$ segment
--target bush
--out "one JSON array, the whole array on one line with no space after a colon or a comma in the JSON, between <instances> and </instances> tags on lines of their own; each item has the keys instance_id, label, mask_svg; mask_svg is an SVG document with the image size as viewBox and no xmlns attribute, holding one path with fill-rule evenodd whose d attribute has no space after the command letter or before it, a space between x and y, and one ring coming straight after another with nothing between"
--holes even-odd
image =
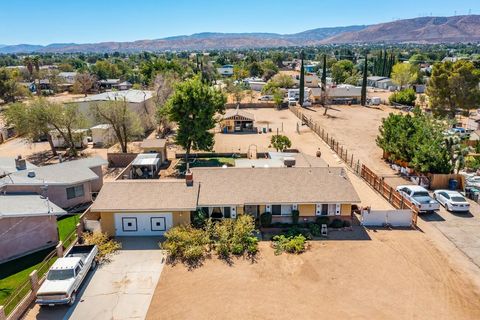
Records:
<instances>
[{"instance_id":1,"label":"bush","mask_svg":"<svg viewBox=\"0 0 480 320\"><path fill-rule=\"evenodd\" d=\"M273 238L273 246L275 250L275 254L278 255L284 252L298 254L304 252L306 248L306 238L302 235L292 236L278 235Z\"/></svg>"},{"instance_id":2,"label":"bush","mask_svg":"<svg viewBox=\"0 0 480 320\"><path fill-rule=\"evenodd\" d=\"M258 239L253 234L255 230L255 225L253 217L249 215L239 215L236 220L230 219L225 219L219 222L214 225L212 237L214 240L214 245L218 255L223 258L228 258L230 254L241 255L245 253L254 254L258 251Z\"/></svg>"},{"instance_id":3,"label":"bush","mask_svg":"<svg viewBox=\"0 0 480 320\"><path fill-rule=\"evenodd\" d=\"M349 221L345 220L344 222L343 220L343 227L346 228L351 226L351 223Z\"/></svg>"},{"instance_id":4,"label":"bush","mask_svg":"<svg viewBox=\"0 0 480 320\"><path fill-rule=\"evenodd\" d=\"M208 219L208 213L205 212L201 209L196 210L198 211L193 212L191 219L192 221L192 225L197 228L202 228L204 227L206 222Z\"/></svg>"},{"instance_id":5,"label":"bush","mask_svg":"<svg viewBox=\"0 0 480 320\"><path fill-rule=\"evenodd\" d=\"M269 212L264 212L260 217L261 226L264 227L270 227L272 223L272 214Z\"/></svg>"},{"instance_id":6,"label":"bush","mask_svg":"<svg viewBox=\"0 0 480 320\"><path fill-rule=\"evenodd\" d=\"M344 225L344 223L341 219L335 218L331 223L329 227L334 228L342 228Z\"/></svg>"},{"instance_id":7,"label":"bush","mask_svg":"<svg viewBox=\"0 0 480 320\"><path fill-rule=\"evenodd\" d=\"M172 228L165 233L166 240L160 246L169 253L170 259L174 260L179 259L189 264L197 264L202 259L203 259L206 252L206 246L210 241L208 233L202 229L197 229L187 225L180 225Z\"/></svg>"},{"instance_id":8,"label":"bush","mask_svg":"<svg viewBox=\"0 0 480 320\"><path fill-rule=\"evenodd\" d=\"M297 225L299 220L299 211L297 210L292 210L292 224Z\"/></svg>"},{"instance_id":9,"label":"bush","mask_svg":"<svg viewBox=\"0 0 480 320\"><path fill-rule=\"evenodd\" d=\"M311 223L307 225L309 226L308 227L309 231L312 235L312 236L317 237L321 236L321 229L320 225L319 225L315 223Z\"/></svg>"},{"instance_id":10,"label":"bush","mask_svg":"<svg viewBox=\"0 0 480 320\"><path fill-rule=\"evenodd\" d=\"M396 103L404 105L413 106L415 105L416 98L416 94L414 90L412 89L406 89L401 91L393 93L389 98L390 103Z\"/></svg>"},{"instance_id":11,"label":"bush","mask_svg":"<svg viewBox=\"0 0 480 320\"><path fill-rule=\"evenodd\" d=\"M329 223L329 218L325 216L321 216L316 218L316 225L317 223L320 227L323 223L324 224L328 225Z\"/></svg>"},{"instance_id":12,"label":"bush","mask_svg":"<svg viewBox=\"0 0 480 320\"><path fill-rule=\"evenodd\" d=\"M96 257L97 261L101 263L109 260L110 255L114 254L117 250L121 248L121 244L118 242L110 238L106 233L98 232L91 233L87 232L82 235L83 240L86 245L97 245L98 249L98 253Z\"/></svg>"}]
</instances>

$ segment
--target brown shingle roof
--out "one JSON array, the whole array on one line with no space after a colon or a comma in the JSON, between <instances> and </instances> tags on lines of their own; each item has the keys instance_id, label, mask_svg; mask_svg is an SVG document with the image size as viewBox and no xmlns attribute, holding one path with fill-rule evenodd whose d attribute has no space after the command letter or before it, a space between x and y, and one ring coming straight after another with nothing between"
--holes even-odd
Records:
<instances>
[{"instance_id":1,"label":"brown shingle roof","mask_svg":"<svg viewBox=\"0 0 480 320\"><path fill-rule=\"evenodd\" d=\"M255 120L255 116L251 113L238 108L234 109L231 109L227 110L223 117L224 120L230 119L236 117L234 116L239 116L249 120L254 121Z\"/></svg>"},{"instance_id":2,"label":"brown shingle roof","mask_svg":"<svg viewBox=\"0 0 480 320\"><path fill-rule=\"evenodd\" d=\"M109 182L104 184L97 198L91 208L91 212L130 211L150 211L154 210L167 211L184 211L196 210L199 186L197 182L192 187L187 187L184 180L170 180L166 181L154 180L119 180L121 181Z\"/></svg>"},{"instance_id":3,"label":"brown shingle roof","mask_svg":"<svg viewBox=\"0 0 480 320\"><path fill-rule=\"evenodd\" d=\"M194 181L200 183L198 206L225 205L261 204L304 203L357 203L361 200L342 168L314 167L310 168L196 168L192 169Z\"/></svg>"}]
</instances>

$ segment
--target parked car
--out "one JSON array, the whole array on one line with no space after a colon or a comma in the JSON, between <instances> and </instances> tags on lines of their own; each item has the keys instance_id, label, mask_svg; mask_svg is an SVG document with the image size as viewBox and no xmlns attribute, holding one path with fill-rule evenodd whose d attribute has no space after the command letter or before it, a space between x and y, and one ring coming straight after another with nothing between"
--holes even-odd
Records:
<instances>
[{"instance_id":1,"label":"parked car","mask_svg":"<svg viewBox=\"0 0 480 320\"><path fill-rule=\"evenodd\" d=\"M449 211L454 212L468 212L470 207L469 203L467 201L459 192L450 190L434 190L434 198Z\"/></svg>"},{"instance_id":2,"label":"parked car","mask_svg":"<svg viewBox=\"0 0 480 320\"><path fill-rule=\"evenodd\" d=\"M273 99L273 95L264 95L260 97L259 100L262 101L272 101Z\"/></svg>"},{"instance_id":3,"label":"parked car","mask_svg":"<svg viewBox=\"0 0 480 320\"><path fill-rule=\"evenodd\" d=\"M419 212L432 212L440 209L440 204L430 196L428 190L420 186L416 185L401 185L396 188L396 190L415 205L419 210Z\"/></svg>"},{"instance_id":4,"label":"parked car","mask_svg":"<svg viewBox=\"0 0 480 320\"><path fill-rule=\"evenodd\" d=\"M64 304L73 305L76 299L76 294L81 284L85 278L89 270L94 269L96 265L96 257L98 250L97 245L76 245L62 258L57 259L49 270L46 279L40 287L36 295L36 303L40 305L45 305L52 306Z\"/></svg>"},{"instance_id":5,"label":"parked car","mask_svg":"<svg viewBox=\"0 0 480 320\"><path fill-rule=\"evenodd\" d=\"M473 187L479 189L480 189L480 176L471 176L466 178L465 183L467 187Z\"/></svg>"}]
</instances>

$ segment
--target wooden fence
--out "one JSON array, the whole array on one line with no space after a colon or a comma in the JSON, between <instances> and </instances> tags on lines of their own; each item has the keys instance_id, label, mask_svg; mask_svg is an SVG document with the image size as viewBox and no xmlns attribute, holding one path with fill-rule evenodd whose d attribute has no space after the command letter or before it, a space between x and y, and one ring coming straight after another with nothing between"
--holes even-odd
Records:
<instances>
[{"instance_id":1,"label":"wooden fence","mask_svg":"<svg viewBox=\"0 0 480 320\"><path fill-rule=\"evenodd\" d=\"M346 147L342 145L330 134L321 127L318 122L313 121L311 117L306 116L299 107L288 107L296 116L322 139L352 170L356 174L369 184L373 189L379 193L396 209L408 209L412 210L412 225L417 226L418 208L389 185L382 178L376 174L365 165L361 163L360 159L356 157L353 153L348 151Z\"/></svg>"}]
</instances>

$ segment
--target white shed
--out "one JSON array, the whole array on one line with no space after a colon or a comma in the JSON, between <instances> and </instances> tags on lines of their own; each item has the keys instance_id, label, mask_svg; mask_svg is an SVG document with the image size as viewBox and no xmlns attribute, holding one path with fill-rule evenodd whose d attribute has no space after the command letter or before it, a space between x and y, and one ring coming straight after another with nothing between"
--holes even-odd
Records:
<instances>
[{"instance_id":1,"label":"white shed","mask_svg":"<svg viewBox=\"0 0 480 320\"><path fill-rule=\"evenodd\" d=\"M95 147L101 147L113 145L115 141L115 136L114 131L111 125L109 124L100 124L91 128L92 140L94 148Z\"/></svg>"}]
</instances>

